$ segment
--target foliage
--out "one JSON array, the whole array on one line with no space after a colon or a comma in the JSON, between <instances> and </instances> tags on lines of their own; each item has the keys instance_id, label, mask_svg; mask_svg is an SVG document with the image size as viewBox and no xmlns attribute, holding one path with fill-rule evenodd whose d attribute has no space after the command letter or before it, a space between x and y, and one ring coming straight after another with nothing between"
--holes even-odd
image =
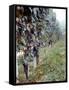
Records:
<instances>
[{"instance_id":1,"label":"foliage","mask_svg":"<svg viewBox=\"0 0 69 90\"><path fill-rule=\"evenodd\" d=\"M31 65L30 64L31 69L30 71L31 75L30 73L29 78L30 81L28 82L42 82L57 81L64 81L66 78L66 69L65 65L66 65L65 55L65 51L64 42L62 41L57 42L54 46L55 47L49 48L45 47L40 49L40 61L39 65L34 69L36 70L33 70L33 66ZM22 75L22 71L20 76L19 76L21 81L21 78L23 81L24 72ZM20 70L23 70L23 67L20 68ZM19 65L21 66L21 64Z\"/></svg>"}]
</instances>

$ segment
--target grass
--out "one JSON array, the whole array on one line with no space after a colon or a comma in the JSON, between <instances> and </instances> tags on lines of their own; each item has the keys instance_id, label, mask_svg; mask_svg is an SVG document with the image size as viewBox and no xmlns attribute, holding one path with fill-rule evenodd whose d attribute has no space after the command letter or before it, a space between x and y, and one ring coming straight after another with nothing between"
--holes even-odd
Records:
<instances>
[{"instance_id":1,"label":"grass","mask_svg":"<svg viewBox=\"0 0 69 90\"><path fill-rule=\"evenodd\" d=\"M55 46L50 47L52 48L48 47L40 48L39 52L40 58L39 57L40 62L39 65L34 69L36 70L32 70L32 69L29 71L33 73L31 74L30 74L29 78L30 82L43 82L58 81L64 81L66 78L66 60L65 56L66 58L65 54L66 56L65 52L66 54L65 49L64 42L62 41L58 41L58 42L53 45ZM25 79L25 77L22 65L19 65L19 77L20 81L26 80Z\"/></svg>"}]
</instances>

